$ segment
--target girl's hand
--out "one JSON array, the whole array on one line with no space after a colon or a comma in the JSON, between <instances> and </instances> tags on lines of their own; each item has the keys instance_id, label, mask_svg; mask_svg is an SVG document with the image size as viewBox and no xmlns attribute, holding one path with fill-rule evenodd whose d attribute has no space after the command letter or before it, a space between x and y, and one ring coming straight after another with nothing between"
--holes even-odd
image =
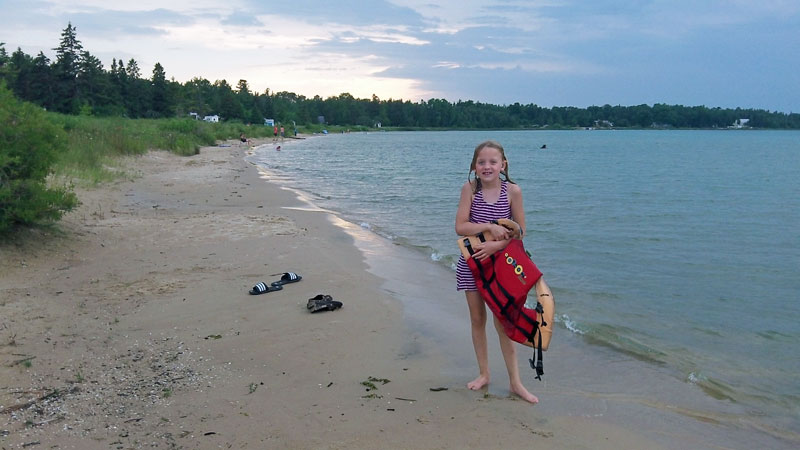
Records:
<instances>
[{"instance_id":1,"label":"girl's hand","mask_svg":"<svg viewBox=\"0 0 800 450\"><path fill-rule=\"evenodd\" d=\"M506 240L510 238L510 231L505 227L501 225L495 224L490 224L489 231L496 241Z\"/></svg>"},{"instance_id":2,"label":"girl's hand","mask_svg":"<svg viewBox=\"0 0 800 450\"><path fill-rule=\"evenodd\" d=\"M506 245L506 241L487 241L475 246L476 252L471 256L479 261L481 261L489 257L498 251L503 249Z\"/></svg>"}]
</instances>

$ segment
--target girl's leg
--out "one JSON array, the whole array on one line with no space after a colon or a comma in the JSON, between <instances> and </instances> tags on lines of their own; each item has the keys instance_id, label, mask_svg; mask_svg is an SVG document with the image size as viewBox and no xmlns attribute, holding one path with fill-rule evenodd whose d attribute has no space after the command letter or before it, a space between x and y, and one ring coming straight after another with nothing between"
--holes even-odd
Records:
<instances>
[{"instance_id":1,"label":"girl's leg","mask_svg":"<svg viewBox=\"0 0 800 450\"><path fill-rule=\"evenodd\" d=\"M529 392L521 382L515 344L505 333L502 325L498 319L493 316L494 320L494 324L498 334L501 349L507 369L509 377L511 391L523 399L531 403L538 403L538 398Z\"/></svg>"},{"instance_id":2,"label":"girl's leg","mask_svg":"<svg viewBox=\"0 0 800 450\"><path fill-rule=\"evenodd\" d=\"M465 291L467 301L470 315L472 340L479 369L479 376L468 384L467 387L472 390L479 390L488 384L490 379L488 357L488 347L486 329L487 314L484 302L477 291Z\"/></svg>"}]
</instances>

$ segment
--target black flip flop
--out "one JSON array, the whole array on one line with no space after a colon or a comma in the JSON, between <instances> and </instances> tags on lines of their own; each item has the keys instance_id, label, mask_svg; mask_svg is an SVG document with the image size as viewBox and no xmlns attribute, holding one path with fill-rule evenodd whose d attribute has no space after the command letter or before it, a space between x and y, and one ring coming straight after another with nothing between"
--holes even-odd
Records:
<instances>
[{"instance_id":1,"label":"black flip flop","mask_svg":"<svg viewBox=\"0 0 800 450\"><path fill-rule=\"evenodd\" d=\"M323 294L319 294L314 297L310 298L307 303L307 309L312 309L318 304L323 304L334 299L329 295Z\"/></svg>"},{"instance_id":2,"label":"black flip flop","mask_svg":"<svg viewBox=\"0 0 800 450\"><path fill-rule=\"evenodd\" d=\"M314 305L310 309L310 313L316 313L322 311L333 311L342 307L344 303L337 301L333 300L329 295L328 299L320 300L315 301Z\"/></svg>"},{"instance_id":3,"label":"black flip flop","mask_svg":"<svg viewBox=\"0 0 800 450\"><path fill-rule=\"evenodd\" d=\"M281 290L284 288L280 285L275 285L267 286L264 282L260 282L254 286L248 293L252 295L257 295Z\"/></svg>"},{"instance_id":4,"label":"black flip flop","mask_svg":"<svg viewBox=\"0 0 800 450\"><path fill-rule=\"evenodd\" d=\"M292 272L287 272L282 274L281 279L277 281L271 283L272 286L281 286L286 284L298 282L302 279L302 276Z\"/></svg>"}]
</instances>

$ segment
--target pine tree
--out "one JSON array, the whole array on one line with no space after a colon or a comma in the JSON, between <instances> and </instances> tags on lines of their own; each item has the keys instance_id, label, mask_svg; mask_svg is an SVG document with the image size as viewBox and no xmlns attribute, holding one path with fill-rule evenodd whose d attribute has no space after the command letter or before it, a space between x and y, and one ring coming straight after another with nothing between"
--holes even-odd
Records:
<instances>
[{"instance_id":1,"label":"pine tree","mask_svg":"<svg viewBox=\"0 0 800 450\"><path fill-rule=\"evenodd\" d=\"M34 101L33 97L35 94L31 86L31 79L30 75L33 69L34 64L32 58L21 50L21 48L19 48L11 55L10 62L10 70L9 85L20 99L27 101Z\"/></svg>"},{"instance_id":2,"label":"pine tree","mask_svg":"<svg viewBox=\"0 0 800 450\"><path fill-rule=\"evenodd\" d=\"M128 78L132 79L140 79L141 77L140 68L139 70L138 64L135 59L132 58L128 61L126 70L125 68ZM122 67L122 64L120 60L120 67Z\"/></svg>"},{"instance_id":3,"label":"pine tree","mask_svg":"<svg viewBox=\"0 0 800 450\"><path fill-rule=\"evenodd\" d=\"M131 57L125 69L126 80L124 84L125 88L123 94L123 98L128 115L133 118L138 118L143 117L148 108L149 100L149 82L141 79L141 73L137 61ZM122 64L120 60L120 68L122 68Z\"/></svg>"},{"instance_id":4,"label":"pine tree","mask_svg":"<svg viewBox=\"0 0 800 450\"><path fill-rule=\"evenodd\" d=\"M81 60L81 53L83 49L81 44L77 37L77 28L72 26L70 21L62 33L59 47L55 48L57 58L56 63L61 66L62 71L69 76L76 77L79 71L79 67Z\"/></svg>"},{"instance_id":5,"label":"pine tree","mask_svg":"<svg viewBox=\"0 0 800 450\"><path fill-rule=\"evenodd\" d=\"M69 22L67 27L63 30L59 47L55 48L56 54L56 61L54 66L57 82L56 90L60 101L56 106L56 109L61 112L72 113L77 113L80 103L80 96L77 78L80 69L82 46L80 42L77 38L77 29Z\"/></svg>"},{"instance_id":6,"label":"pine tree","mask_svg":"<svg viewBox=\"0 0 800 450\"><path fill-rule=\"evenodd\" d=\"M105 71L101 61L90 53L85 51L81 56L80 70L77 78L79 90L82 95L81 101L82 107L88 106L90 108L87 112L93 111L105 115L109 114L113 109L110 103L110 92L111 88L109 76Z\"/></svg>"},{"instance_id":7,"label":"pine tree","mask_svg":"<svg viewBox=\"0 0 800 450\"><path fill-rule=\"evenodd\" d=\"M112 61L111 70L109 74L110 81L109 94L112 105L119 115L126 115L125 102L124 100L128 90L127 86L128 82L127 74L125 71L124 64L121 59L118 62L115 57Z\"/></svg>"},{"instance_id":8,"label":"pine tree","mask_svg":"<svg viewBox=\"0 0 800 450\"><path fill-rule=\"evenodd\" d=\"M5 65L8 62L9 58L6 51L4 42L0 42L0 69L2 69Z\"/></svg>"},{"instance_id":9,"label":"pine tree","mask_svg":"<svg viewBox=\"0 0 800 450\"><path fill-rule=\"evenodd\" d=\"M160 63L156 63L154 67L151 83L151 97L152 115L155 117L165 117L169 116L169 106L166 76L163 67Z\"/></svg>"},{"instance_id":10,"label":"pine tree","mask_svg":"<svg viewBox=\"0 0 800 450\"><path fill-rule=\"evenodd\" d=\"M53 72L49 58L41 51L38 55L34 58L30 84L32 89L35 93L35 98L31 101L47 109L53 109L56 101Z\"/></svg>"}]
</instances>

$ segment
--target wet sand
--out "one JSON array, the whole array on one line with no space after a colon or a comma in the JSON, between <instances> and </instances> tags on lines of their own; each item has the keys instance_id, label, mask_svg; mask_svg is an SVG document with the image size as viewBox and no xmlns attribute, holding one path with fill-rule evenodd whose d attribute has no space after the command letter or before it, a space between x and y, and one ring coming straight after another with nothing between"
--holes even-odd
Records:
<instances>
[{"instance_id":1,"label":"wet sand","mask_svg":"<svg viewBox=\"0 0 800 450\"><path fill-rule=\"evenodd\" d=\"M493 383L488 390L473 392L464 386L475 374L466 310L453 286L454 274L307 203L292 192L264 180L269 177L244 159L251 148L236 145L206 148L189 158L156 151L125 161L132 178L78 193L83 204L52 230L30 232L20 243L0 246L0 444L4 448L450 448L659 448L714 447L713 442L689 435L671 436L663 426L624 426L625 418L638 415L618 393L593 401L574 387L585 374L568 373L588 366L556 363L578 349L575 336L566 336L559 351L557 339L545 358L546 382L537 384L525 366L526 349L519 349L527 386L542 402L534 406L509 396L504 368L493 358ZM284 271L300 274L304 279L264 295L248 295L254 283L276 281ZM308 298L326 293L345 305L339 310L310 314L306 307ZM454 302L430 302L428 297L452 298ZM500 358L495 342L489 351Z\"/></svg>"}]
</instances>

